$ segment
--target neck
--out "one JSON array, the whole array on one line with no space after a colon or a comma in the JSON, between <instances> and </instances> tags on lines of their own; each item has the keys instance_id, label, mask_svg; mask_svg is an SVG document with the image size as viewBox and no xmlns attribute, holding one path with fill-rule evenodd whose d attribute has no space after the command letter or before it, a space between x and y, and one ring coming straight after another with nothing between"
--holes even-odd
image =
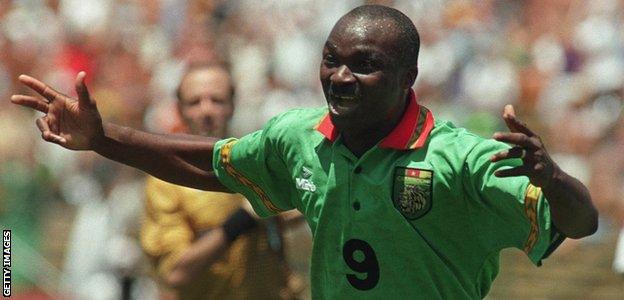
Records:
<instances>
[{"instance_id":1,"label":"neck","mask_svg":"<svg viewBox=\"0 0 624 300\"><path fill-rule=\"evenodd\" d=\"M410 100L408 94L404 95L405 100L404 104L389 113L389 118L377 124L372 124L366 128L345 128L345 130L341 130L342 139L345 145L355 156L359 158L370 149L376 145L387 136L391 133L401 120Z\"/></svg>"},{"instance_id":2,"label":"neck","mask_svg":"<svg viewBox=\"0 0 624 300\"><path fill-rule=\"evenodd\" d=\"M345 145L355 156L359 158L370 149L375 146L378 142L382 140L386 135L382 134L379 132L375 133L375 132L345 132L342 134L343 142Z\"/></svg>"}]
</instances>

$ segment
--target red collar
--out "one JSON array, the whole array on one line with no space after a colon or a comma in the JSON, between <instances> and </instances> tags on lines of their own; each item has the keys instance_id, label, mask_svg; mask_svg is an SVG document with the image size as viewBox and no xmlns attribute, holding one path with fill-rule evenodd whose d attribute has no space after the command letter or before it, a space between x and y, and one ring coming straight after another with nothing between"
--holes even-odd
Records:
<instances>
[{"instance_id":1,"label":"red collar","mask_svg":"<svg viewBox=\"0 0 624 300\"><path fill-rule=\"evenodd\" d=\"M410 89L410 100L406 110L401 120L391 133L382 140L379 146L382 148L388 148L401 150L418 149L424 145L430 133L434 126L434 121L433 114L426 108L417 103L414 91ZM339 134L337 129L332 122L328 113L321 120L316 129L332 142L335 141Z\"/></svg>"}]
</instances>

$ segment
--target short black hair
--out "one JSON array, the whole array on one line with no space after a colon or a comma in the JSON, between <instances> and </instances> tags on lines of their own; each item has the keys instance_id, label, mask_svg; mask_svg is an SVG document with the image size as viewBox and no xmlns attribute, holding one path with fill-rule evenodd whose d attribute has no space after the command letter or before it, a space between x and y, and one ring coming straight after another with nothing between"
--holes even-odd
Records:
<instances>
[{"instance_id":1,"label":"short black hair","mask_svg":"<svg viewBox=\"0 0 624 300\"><path fill-rule=\"evenodd\" d=\"M369 20L386 19L393 21L397 27L398 31L398 38L401 42L398 48L399 57L399 61L409 67L417 65L420 43L420 38L417 30L410 18L397 9L381 5L363 5L355 8L346 14L343 18L361 17Z\"/></svg>"}]
</instances>

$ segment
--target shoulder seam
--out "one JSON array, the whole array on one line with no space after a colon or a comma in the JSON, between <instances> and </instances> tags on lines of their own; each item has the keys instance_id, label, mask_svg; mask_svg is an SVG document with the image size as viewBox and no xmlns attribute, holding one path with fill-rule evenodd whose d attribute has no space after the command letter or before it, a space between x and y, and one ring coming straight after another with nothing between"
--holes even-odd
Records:
<instances>
[{"instance_id":1,"label":"shoulder seam","mask_svg":"<svg viewBox=\"0 0 624 300\"><path fill-rule=\"evenodd\" d=\"M221 161L227 173L234 178L239 182L248 188L258 196L268 211L274 214L276 214L283 211L283 210L277 207L270 199L264 190L258 185L250 180L244 175L234 168L230 160L230 154L232 147L238 140L232 140L222 146L220 155Z\"/></svg>"}]
</instances>

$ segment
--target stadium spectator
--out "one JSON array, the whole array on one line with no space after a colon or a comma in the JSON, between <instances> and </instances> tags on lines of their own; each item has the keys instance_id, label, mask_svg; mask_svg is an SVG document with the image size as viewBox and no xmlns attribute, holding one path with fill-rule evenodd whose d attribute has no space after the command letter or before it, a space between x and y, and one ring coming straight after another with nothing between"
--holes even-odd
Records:
<instances>
[{"instance_id":1,"label":"stadium spectator","mask_svg":"<svg viewBox=\"0 0 624 300\"><path fill-rule=\"evenodd\" d=\"M293 296L287 285L289 274L283 258L281 234L276 225L277 219L265 221L256 220L244 198L239 194L206 192L174 185L149 176L147 180L145 217L140 236L143 249L153 263L161 280L169 287L174 289L179 299L244 299L257 298L266 299L289 298ZM224 137L228 135L227 125L234 111L234 88L228 71L224 66L216 63L190 65L184 75L177 90L178 103L177 107L184 126L176 131L205 136Z\"/></svg>"}]
</instances>

